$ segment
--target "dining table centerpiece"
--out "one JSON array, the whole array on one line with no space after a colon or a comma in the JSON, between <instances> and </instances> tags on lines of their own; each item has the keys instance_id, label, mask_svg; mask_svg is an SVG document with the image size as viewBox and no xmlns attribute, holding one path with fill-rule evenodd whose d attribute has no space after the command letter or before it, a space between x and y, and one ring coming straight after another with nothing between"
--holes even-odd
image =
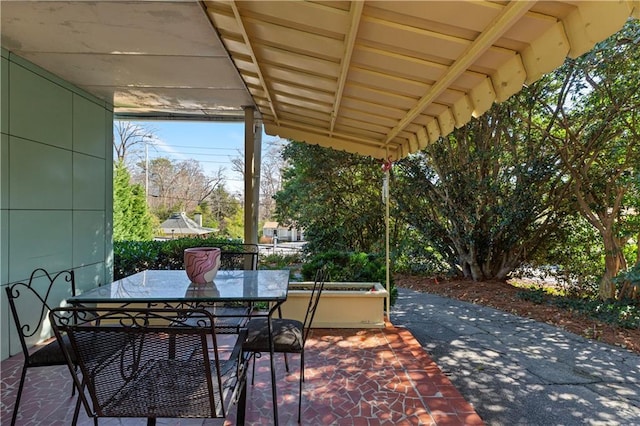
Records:
<instances>
[{"instance_id":1,"label":"dining table centerpiece","mask_svg":"<svg viewBox=\"0 0 640 426\"><path fill-rule=\"evenodd\" d=\"M221 249L214 247L192 247L184 250L184 267L187 275L192 283L203 284L212 283L220 267L221 259Z\"/></svg>"}]
</instances>

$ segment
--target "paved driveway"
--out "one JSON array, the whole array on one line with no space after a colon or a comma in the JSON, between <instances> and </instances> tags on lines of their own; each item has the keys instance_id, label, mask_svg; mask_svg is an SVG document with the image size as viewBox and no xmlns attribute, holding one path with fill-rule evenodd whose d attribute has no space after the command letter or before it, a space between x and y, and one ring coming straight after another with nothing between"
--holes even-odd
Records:
<instances>
[{"instance_id":1,"label":"paved driveway","mask_svg":"<svg viewBox=\"0 0 640 426\"><path fill-rule=\"evenodd\" d=\"M640 425L640 356L627 350L588 340L553 326L516 316L498 310L434 295L399 288L399 297L391 313L391 321L394 325L407 327L488 425L620 425Z\"/></svg>"}]
</instances>

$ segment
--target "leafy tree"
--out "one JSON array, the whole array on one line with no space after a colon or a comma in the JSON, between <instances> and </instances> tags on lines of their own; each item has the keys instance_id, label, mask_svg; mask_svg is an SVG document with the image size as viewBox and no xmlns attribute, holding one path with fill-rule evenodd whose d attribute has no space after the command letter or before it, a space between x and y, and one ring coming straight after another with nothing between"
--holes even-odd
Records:
<instances>
[{"instance_id":1,"label":"leafy tree","mask_svg":"<svg viewBox=\"0 0 640 426\"><path fill-rule=\"evenodd\" d=\"M304 230L307 242L306 249L313 253L331 249L372 253L378 251L383 251L385 230L384 225L384 208L381 197L382 170L379 163L373 159L297 142L292 142L283 149L283 156L287 165L283 172L283 189L275 195L277 220L281 223L288 223Z\"/></svg>"},{"instance_id":2,"label":"leafy tree","mask_svg":"<svg viewBox=\"0 0 640 426\"><path fill-rule=\"evenodd\" d=\"M227 217L224 218L221 224L221 233L231 238L241 239L244 234L244 209L238 209L233 216Z\"/></svg>"},{"instance_id":3,"label":"leafy tree","mask_svg":"<svg viewBox=\"0 0 640 426\"><path fill-rule=\"evenodd\" d=\"M224 184L216 188L208 198L208 199L201 203L201 207L204 203L209 207L211 222L207 226L219 229L221 233L225 234L229 233L227 229L229 225L238 214L238 212L242 212L242 203L225 190ZM240 222L241 226L243 223L243 215ZM239 237L243 236L243 232L241 232L238 236Z\"/></svg>"},{"instance_id":4,"label":"leafy tree","mask_svg":"<svg viewBox=\"0 0 640 426\"><path fill-rule=\"evenodd\" d=\"M154 217L148 212L145 196L145 192L143 187L139 185L130 183L130 174L122 161L118 161L115 165L114 172L113 227L113 238L117 241L123 241L127 240L134 241L149 240L153 239L154 233Z\"/></svg>"},{"instance_id":5,"label":"leafy tree","mask_svg":"<svg viewBox=\"0 0 640 426\"><path fill-rule=\"evenodd\" d=\"M599 44L590 52L574 60L568 60L563 67L544 79L540 87L546 87L536 93L536 100L545 106L546 114L540 116L539 127L546 132L560 154L564 169L569 177L576 208L598 232L604 247L605 269L600 283L599 294L602 299L614 298L616 289L612 280L627 264L623 249L632 236L640 236L640 218L638 214L640 203L640 75L640 23L631 19L620 32Z\"/></svg>"},{"instance_id":6,"label":"leafy tree","mask_svg":"<svg viewBox=\"0 0 640 426\"><path fill-rule=\"evenodd\" d=\"M598 280L604 268L604 249L601 244L597 244L598 238L598 231L589 224L583 216L576 211L566 215L562 226L555 235L547 248L528 258L523 268L512 275L526 276L535 276L543 279L550 277L568 294L582 297L596 295L598 291Z\"/></svg>"},{"instance_id":7,"label":"leafy tree","mask_svg":"<svg viewBox=\"0 0 640 426\"><path fill-rule=\"evenodd\" d=\"M545 149L544 137L523 119L535 115L535 108L525 92L502 104L495 105L490 111L428 147L423 151L397 163L394 190L398 203L398 213L412 227L424 235L425 245L432 244L454 270L468 278L478 281L490 279L502 280L529 256L545 247L561 223L566 187L557 168L558 159L554 150Z\"/></svg>"}]
</instances>

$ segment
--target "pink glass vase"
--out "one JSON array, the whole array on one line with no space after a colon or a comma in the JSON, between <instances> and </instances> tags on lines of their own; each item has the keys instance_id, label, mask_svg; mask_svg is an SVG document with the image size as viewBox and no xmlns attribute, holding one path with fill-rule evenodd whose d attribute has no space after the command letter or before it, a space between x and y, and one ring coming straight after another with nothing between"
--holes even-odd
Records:
<instances>
[{"instance_id":1,"label":"pink glass vase","mask_svg":"<svg viewBox=\"0 0 640 426\"><path fill-rule=\"evenodd\" d=\"M194 283L201 284L212 283L220 266L221 258L221 249L212 247L193 247L184 250L184 265L186 273L190 280Z\"/></svg>"}]
</instances>

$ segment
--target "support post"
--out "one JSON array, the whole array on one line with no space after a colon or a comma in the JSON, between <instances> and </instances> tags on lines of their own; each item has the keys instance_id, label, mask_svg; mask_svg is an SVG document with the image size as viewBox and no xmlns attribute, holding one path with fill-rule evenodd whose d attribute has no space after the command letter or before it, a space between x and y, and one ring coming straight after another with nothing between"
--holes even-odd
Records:
<instances>
[{"instance_id":1,"label":"support post","mask_svg":"<svg viewBox=\"0 0 640 426\"><path fill-rule=\"evenodd\" d=\"M256 157L256 144L254 114L254 108L251 106L244 107L245 119L244 121L245 125L245 161L244 184L244 242L250 244L257 244L257 223L254 219L257 215L259 198L256 194L255 186L258 186L258 192L260 186L255 184L256 176L256 166L260 161L259 155L261 151L258 151L258 157Z\"/></svg>"}]
</instances>

